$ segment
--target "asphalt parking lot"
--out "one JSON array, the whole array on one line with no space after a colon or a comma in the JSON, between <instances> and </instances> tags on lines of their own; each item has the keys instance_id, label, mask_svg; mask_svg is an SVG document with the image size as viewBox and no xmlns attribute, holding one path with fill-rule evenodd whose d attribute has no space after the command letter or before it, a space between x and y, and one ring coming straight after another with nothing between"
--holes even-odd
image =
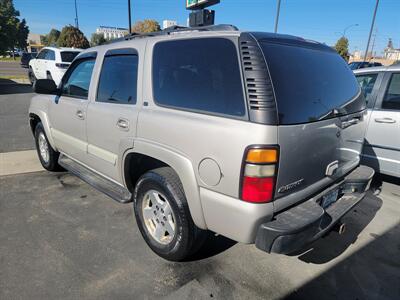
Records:
<instances>
[{"instance_id":1,"label":"asphalt parking lot","mask_svg":"<svg viewBox=\"0 0 400 300\"><path fill-rule=\"evenodd\" d=\"M23 163L16 174L0 176L0 299L225 299L400 299L400 181L390 177L378 176L374 182L374 193L370 192L360 204L344 218L348 228L343 235L333 232L295 255L287 256L262 253L252 245L238 244L219 236L212 236L194 260L181 263L168 262L153 254L142 239L133 216L131 204L118 204L68 173L30 172ZM0 86L0 153L9 153L0 157L0 166L6 175L9 162L5 159L12 159L22 150L33 149L33 142L27 120L27 111L31 95L28 86L7 84Z\"/></svg>"}]
</instances>

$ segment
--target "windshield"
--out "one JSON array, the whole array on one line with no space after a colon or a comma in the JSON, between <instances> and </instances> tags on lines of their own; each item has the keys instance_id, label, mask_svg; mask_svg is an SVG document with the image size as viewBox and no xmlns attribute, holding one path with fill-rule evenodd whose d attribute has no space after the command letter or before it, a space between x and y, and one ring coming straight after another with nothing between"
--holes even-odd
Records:
<instances>
[{"instance_id":1,"label":"windshield","mask_svg":"<svg viewBox=\"0 0 400 300\"><path fill-rule=\"evenodd\" d=\"M360 88L352 72L345 61L333 51L322 48L314 49L311 45L310 47L269 42L261 40L261 46L268 64L276 99L280 124L297 124L311 122L329 118L362 110L365 108L365 100L360 92Z\"/></svg>"},{"instance_id":2,"label":"windshield","mask_svg":"<svg viewBox=\"0 0 400 300\"><path fill-rule=\"evenodd\" d=\"M61 52L61 58L63 62L72 62L73 60L80 52L76 51L65 51Z\"/></svg>"}]
</instances>

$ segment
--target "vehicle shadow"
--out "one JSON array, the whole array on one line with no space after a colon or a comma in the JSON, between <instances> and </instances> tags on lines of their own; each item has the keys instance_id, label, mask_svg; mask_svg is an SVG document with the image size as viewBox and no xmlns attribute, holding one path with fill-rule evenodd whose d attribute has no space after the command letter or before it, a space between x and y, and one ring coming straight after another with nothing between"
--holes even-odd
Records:
<instances>
[{"instance_id":1,"label":"vehicle shadow","mask_svg":"<svg viewBox=\"0 0 400 300\"><path fill-rule=\"evenodd\" d=\"M346 224L346 231L341 235L335 231L332 231L320 239L310 244L301 250L291 254L291 256L298 256L298 259L307 263L322 264L326 263L341 255L348 247L356 242L359 235L364 229L374 218L376 214L382 206L382 200L371 192L370 190L363 200L350 212L346 216L342 218L342 222Z\"/></svg>"},{"instance_id":2,"label":"vehicle shadow","mask_svg":"<svg viewBox=\"0 0 400 300\"><path fill-rule=\"evenodd\" d=\"M400 291L399 287L400 279L400 245L398 239L400 232L400 222L395 225L381 235L371 233L372 240L367 244L336 264L326 271L287 295L284 299L400 299Z\"/></svg>"},{"instance_id":3,"label":"vehicle shadow","mask_svg":"<svg viewBox=\"0 0 400 300\"><path fill-rule=\"evenodd\" d=\"M206 240L200 249L194 255L190 257L187 261L196 261L205 259L219 254L227 250L236 244L237 244L237 242L225 237L220 235L216 235L216 234L212 232L208 232Z\"/></svg>"},{"instance_id":4,"label":"vehicle shadow","mask_svg":"<svg viewBox=\"0 0 400 300\"><path fill-rule=\"evenodd\" d=\"M0 77L0 95L14 94L18 94L33 93L32 86L29 84L20 84L13 81L9 79L1 79Z\"/></svg>"}]
</instances>

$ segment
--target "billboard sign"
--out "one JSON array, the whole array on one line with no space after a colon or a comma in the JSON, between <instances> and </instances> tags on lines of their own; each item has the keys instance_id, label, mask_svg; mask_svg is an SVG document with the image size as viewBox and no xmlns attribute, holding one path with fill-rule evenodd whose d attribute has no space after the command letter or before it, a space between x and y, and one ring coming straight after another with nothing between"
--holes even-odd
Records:
<instances>
[{"instance_id":1,"label":"billboard sign","mask_svg":"<svg viewBox=\"0 0 400 300\"><path fill-rule=\"evenodd\" d=\"M190 10L194 10L201 9L220 3L220 0L186 0L186 8Z\"/></svg>"}]
</instances>

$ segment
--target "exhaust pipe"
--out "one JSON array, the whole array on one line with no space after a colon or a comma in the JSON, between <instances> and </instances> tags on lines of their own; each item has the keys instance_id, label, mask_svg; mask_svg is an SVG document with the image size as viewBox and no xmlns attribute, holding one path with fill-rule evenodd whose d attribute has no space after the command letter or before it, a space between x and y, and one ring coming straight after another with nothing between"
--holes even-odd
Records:
<instances>
[{"instance_id":1,"label":"exhaust pipe","mask_svg":"<svg viewBox=\"0 0 400 300\"><path fill-rule=\"evenodd\" d=\"M346 224L339 221L334 227L333 230L337 232L341 235L345 232L346 228Z\"/></svg>"}]
</instances>

